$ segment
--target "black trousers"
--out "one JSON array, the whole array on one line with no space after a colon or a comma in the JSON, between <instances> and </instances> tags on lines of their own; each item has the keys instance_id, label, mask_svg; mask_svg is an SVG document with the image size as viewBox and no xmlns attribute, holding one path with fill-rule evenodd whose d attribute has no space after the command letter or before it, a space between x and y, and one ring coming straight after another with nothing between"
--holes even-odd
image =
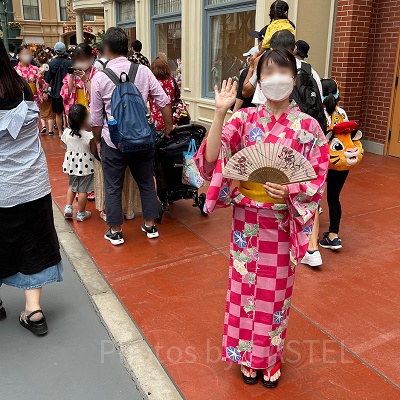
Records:
<instances>
[{"instance_id":1,"label":"black trousers","mask_svg":"<svg viewBox=\"0 0 400 400\"><path fill-rule=\"evenodd\" d=\"M158 204L154 180L154 161L155 149L129 153L124 153L119 150L109 147L102 139L101 152L101 162L104 176L105 192L105 204L107 219L107 225L112 226L117 226L122 225L123 221L122 204L122 191L126 167L128 166L139 188L141 198L143 217L146 220L151 220L159 217Z\"/></svg>"},{"instance_id":2,"label":"black trousers","mask_svg":"<svg viewBox=\"0 0 400 400\"><path fill-rule=\"evenodd\" d=\"M329 212L330 222L329 232L339 234L339 227L341 219L341 213L340 194L344 184L347 178L349 171L340 171L329 169L327 177L327 199L329 208Z\"/></svg>"}]
</instances>

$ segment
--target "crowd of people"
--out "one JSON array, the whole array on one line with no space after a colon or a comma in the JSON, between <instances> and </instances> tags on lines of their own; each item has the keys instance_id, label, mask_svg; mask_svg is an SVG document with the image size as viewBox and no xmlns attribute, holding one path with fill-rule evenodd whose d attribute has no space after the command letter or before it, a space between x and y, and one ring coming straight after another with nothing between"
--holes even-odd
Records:
<instances>
[{"instance_id":1,"label":"crowd of people","mask_svg":"<svg viewBox=\"0 0 400 400\"><path fill-rule=\"evenodd\" d=\"M248 67L241 70L239 85L230 78L215 89L215 114L208 136L194 157L200 172L210 183L204 211L210 214L214 209L234 205L228 294L223 339L223 360L240 364L244 382L254 384L261 378L264 387L273 388L278 383L289 315L296 265L301 262L314 267L323 263L317 245L334 250L341 248L339 228L341 217L340 194L350 169L360 161L362 153L358 145L346 148L334 129L341 127L340 134L348 133L357 142L362 135L340 106L340 86L333 78L322 79L306 61L310 47L304 40L295 40L296 28L289 18L289 6L284 0L276 0L271 4L270 23L260 30L250 33L259 43L242 55L247 58ZM115 141L116 131L114 117L119 114L116 96L134 89L121 83L132 83L140 98L136 109L149 109L144 130L153 129L159 135L169 136L176 125L188 123L190 117L181 98L179 85L172 76L167 58L161 53L151 62L141 53L142 45L137 39L131 45L132 54L128 57L128 38L122 29L113 27L107 30L100 45L94 48L84 42L69 52L61 41L51 49L40 49L35 55L25 46L16 49L11 44L8 54L0 41L0 217L4 224L1 236L0 258L4 261L0 270L0 284L5 283L25 290L26 306L20 317L21 325L38 335L48 332L46 320L39 304L41 287L47 283L62 280L62 266L52 215L49 179L45 158L37 131L61 138L66 150L62 168L69 182L64 213L65 218L74 218L74 200L78 202L77 221L86 221L92 214L85 209L88 199L95 199L97 208L108 227L103 237L114 245L124 244L122 229L124 218L132 219L136 211L141 211L144 219L141 228L151 240L159 236L156 221L159 216L159 206L154 179L154 147L134 152L123 151ZM286 185L240 181L238 187L222 173L230 158L244 148L263 143L278 143L298 152L310 162L317 178L312 181ZM327 179L330 228L318 242L320 203ZM331 151L344 153L340 158L350 167L336 168ZM7 314L0 299L0 320ZM226 124L224 119L231 108L234 112Z\"/></svg>"}]
</instances>

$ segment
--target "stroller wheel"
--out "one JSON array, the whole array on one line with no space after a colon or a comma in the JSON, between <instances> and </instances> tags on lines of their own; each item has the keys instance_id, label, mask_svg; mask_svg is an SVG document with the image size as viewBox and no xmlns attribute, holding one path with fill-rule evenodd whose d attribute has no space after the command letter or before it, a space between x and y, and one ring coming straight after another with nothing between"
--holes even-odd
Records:
<instances>
[{"instance_id":1,"label":"stroller wheel","mask_svg":"<svg viewBox=\"0 0 400 400\"><path fill-rule=\"evenodd\" d=\"M156 223L161 223L162 221L164 210L163 206L159 201L158 206L159 216L156 220L155 219Z\"/></svg>"},{"instance_id":2,"label":"stroller wheel","mask_svg":"<svg viewBox=\"0 0 400 400\"><path fill-rule=\"evenodd\" d=\"M205 193L201 193L199 196L199 205L198 205L201 212L203 216L208 216L208 214L204 211L204 207L206 199L206 195Z\"/></svg>"}]
</instances>

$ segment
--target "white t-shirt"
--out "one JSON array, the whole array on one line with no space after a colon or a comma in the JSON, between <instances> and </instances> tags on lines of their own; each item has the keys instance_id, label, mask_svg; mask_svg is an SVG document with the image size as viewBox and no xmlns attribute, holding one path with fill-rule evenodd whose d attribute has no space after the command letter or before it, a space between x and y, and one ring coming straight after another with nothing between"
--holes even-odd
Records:
<instances>
[{"instance_id":1,"label":"white t-shirt","mask_svg":"<svg viewBox=\"0 0 400 400\"><path fill-rule=\"evenodd\" d=\"M71 175L82 176L94 174L94 163L93 161L94 157L91 152L90 147L90 142L94 135L91 132L80 130L81 137L74 135L70 135L72 129L68 128L64 130L61 140L66 144L67 148L64 159L63 166L63 172Z\"/></svg>"},{"instance_id":2,"label":"white t-shirt","mask_svg":"<svg viewBox=\"0 0 400 400\"><path fill-rule=\"evenodd\" d=\"M256 105L263 104L266 102L266 99L257 83L257 79L256 70L253 75L250 79L249 82L256 88L255 91L252 102ZM312 68L312 74L318 86L321 98L322 102L323 100L321 80L317 72ZM297 59L296 58L296 63L297 69L301 69L301 63L304 62Z\"/></svg>"}]
</instances>

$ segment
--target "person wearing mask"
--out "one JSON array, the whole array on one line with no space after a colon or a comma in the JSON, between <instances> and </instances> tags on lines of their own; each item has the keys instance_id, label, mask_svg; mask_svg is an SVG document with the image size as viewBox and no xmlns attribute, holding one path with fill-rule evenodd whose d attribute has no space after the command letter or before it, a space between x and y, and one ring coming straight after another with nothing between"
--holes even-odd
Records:
<instances>
[{"instance_id":1,"label":"person wearing mask","mask_svg":"<svg viewBox=\"0 0 400 400\"><path fill-rule=\"evenodd\" d=\"M264 387L272 388L276 386L280 377L281 359L287 331L296 265L306 252L308 244L308 231L312 226L315 213L324 189L329 162L329 150L323 131L314 119L301 112L295 102L289 100L297 74L296 62L293 54L284 49L274 49L262 55L257 67L257 83L267 100L261 107L238 110L224 126L225 115L236 98L235 83L231 89L232 79L223 82L221 92L215 86L215 114L209 134L194 157L202 176L210 182L205 208L208 214L216 208L234 205L231 241L230 267L222 353L222 360L240 364L244 383L255 384L261 378ZM282 185L268 182L258 183L239 181L239 187L231 190L233 181L223 176L223 171L230 158L244 148L263 143L277 143L289 147L304 155L314 169L317 179L311 182ZM311 142L305 143L297 140L301 132L307 132Z\"/></svg>"},{"instance_id":2,"label":"person wearing mask","mask_svg":"<svg viewBox=\"0 0 400 400\"><path fill-rule=\"evenodd\" d=\"M40 79L39 81L40 87L40 91L42 95L40 107L41 131L42 134L46 133L50 136L54 136L53 127L54 127L55 115L52 110L51 100L47 96L47 100L43 100L43 92L45 89L46 84L44 80L44 74L49 68L48 64L49 60L49 55L43 49L37 53L37 60L39 64L39 75Z\"/></svg>"},{"instance_id":3,"label":"person wearing mask","mask_svg":"<svg viewBox=\"0 0 400 400\"><path fill-rule=\"evenodd\" d=\"M12 65L14 67L18 64L18 60L15 53L16 49L16 47L14 43L9 43L9 58Z\"/></svg>"},{"instance_id":4,"label":"person wearing mask","mask_svg":"<svg viewBox=\"0 0 400 400\"><path fill-rule=\"evenodd\" d=\"M65 44L61 42L57 42L54 47L55 56L49 63L49 70L45 72L44 77L46 84L44 92L43 99L46 100L51 96L52 105L52 109L56 116L56 124L60 138L63 131L63 119L64 107L63 100L60 93L63 85L63 80L68 72L68 67L72 66L72 62L65 57L66 49ZM49 88L51 84L51 91L49 94Z\"/></svg>"},{"instance_id":5,"label":"person wearing mask","mask_svg":"<svg viewBox=\"0 0 400 400\"><path fill-rule=\"evenodd\" d=\"M100 43L96 48L96 56L97 56L93 63L94 67L98 69L100 71L104 69L106 64L108 60L107 59L104 55L104 47L102 43Z\"/></svg>"},{"instance_id":6,"label":"person wearing mask","mask_svg":"<svg viewBox=\"0 0 400 400\"><path fill-rule=\"evenodd\" d=\"M150 68L150 64L148 59L142 54L141 53L142 47L142 43L138 40L134 40L131 45L132 47L133 54L129 57L128 58L129 61L139 64L144 65Z\"/></svg>"},{"instance_id":7,"label":"person wearing mask","mask_svg":"<svg viewBox=\"0 0 400 400\"><path fill-rule=\"evenodd\" d=\"M104 72L96 74L93 78L91 89L91 117L94 137L103 168L105 188L105 203L108 229L104 237L114 245L119 245L123 243L122 228L123 218L121 194L126 167L129 166L132 174L139 187L143 212L144 221L141 228L149 238L157 238L159 235L155 221L159 217L158 202L154 180L154 162L155 148L131 153L127 152L123 153L112 143L107 122L111 115L111 97L116 86ZM167 137L173 128L172 121L172 112L170 100L149 68L139 64L134 83L141 94L144 102L147 103L149 95L154 98L162 114L164 123L164 133ZM121 28L113 27L108 29L103 38L105 53L109 60L107 67L118 77L122 78L129 73L132 63L126 58L128 51L128 37Z\"/></svg>"},{"instance_id":8,"label":"person wearing mask","mask_svg":"<svg viewBox=\"0 0 400 400\"><path fill-rule=\"evenodd\" d=\"M2 40L0 40L0 218L1 222L0 239L0 283L18 288L25 291L25 308L21 313L19 319L20 325L37 335L47 334L48 328L46 319L40 305L40 299L43 285L64 280L58 240L53 219L51 191L45 154L41 146L38 129L39 112L29 85L12 67ZM0 298L0 320L4 320L7 315L2 301Z\"/></svg>"},{"instance_id":9,"label":"person wearing mask","mask_svg":"<svg viewBox=\"0 0 400 400\"><path fill-rule=\"evenodd\" d=\"M19 62L15 69L20 76L27 82L34 96L34 100L40 108L41 99L40 86L40 82L42 78L39 74L39 68L31 64L32 60L32 51L25 46L20 46L17 51Z\"/></svg>"},{"instance_id":10,"label":"person wearing mask","mask_svg":"<svg viewBox=\"0 0 400 400\"><path fill-rule=\"evenodd\" d=\"M63 85L60 93L63 100L64 108L66 116L68 117L70 107L74 104L81 104L90 109L90 100L91 82L93 78L98 71L93 65L94 55L95 52L89 44L81 43L74 49L72 57L74 73L68 73L63 80Z\"/></svg>"}]
</instances>

